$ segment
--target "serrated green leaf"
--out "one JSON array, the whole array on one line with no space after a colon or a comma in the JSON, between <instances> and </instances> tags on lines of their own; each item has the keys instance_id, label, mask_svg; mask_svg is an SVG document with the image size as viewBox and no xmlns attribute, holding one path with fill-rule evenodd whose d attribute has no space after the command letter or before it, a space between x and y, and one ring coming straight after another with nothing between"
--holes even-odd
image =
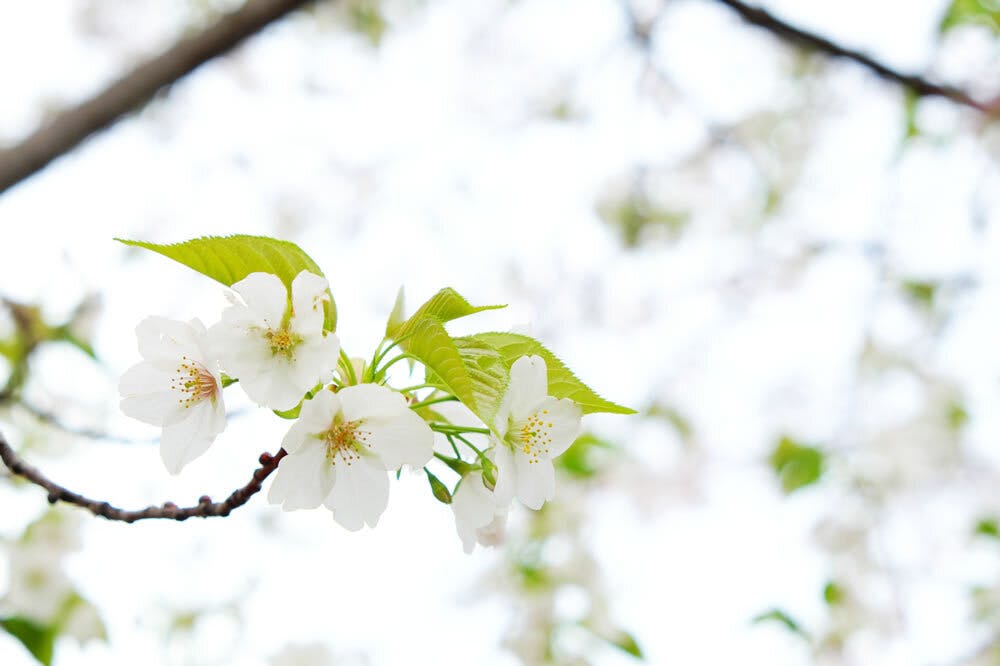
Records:
<instances>
[{"instance_id":1,"label":"serrated green leaf","mask_svg":"<svg viewBox=\"0 0 1000 666\"><path fill-rule=\"evenodd\" d=\"M51 627L47 627L27 618L14 616L0 620L0 627L20 642L37 661L45 666L50 666L52 660L55 640L55 633Z\"/></svg>"},{"instance_id":2,"label":"serrated green leaf","mask_svg":"<svg viewBox=\"0 0 1000 666\"><path fill-rule=\"evenodd\" d=\"M578 404L584 413L597 413L634 414L636 410L605 400L581 381L551 352L536 340L528 336L513 333L492 332L473 335L467 339L483 342L498 351L508 372L515 361L524 355L538 355L546 361L549 389L549 394L557 398L569 398Z\"/></svg>"},{"instance_id":3,"label":"serrated green leaf","mask_svg":"<svg viewBox=\"0 0 1000 666\"><path fill-rule=\"evenodd\" d=\"M506 375L499 354L484 344L453 339L449 336L441 322L433 318L426 317L410 329L406 342L407 351L423 363L427 369L425 381L454 395L486 423L490 422L505 388Z\"/></svg>"},{"instance_id":4,"label":"serrated green leaf","mask_svg":"<svg viewBox=\"0 0 1000 666\"><path fill-rule=\"evenodd\" d=\"M254 272L266 272L278 276L289 290L295 277L304 270L323 276L321 269L303 250L293 243L261 236L235 235L224 237L204 237L173 244L158 244L117 238L114 239L126 245L147 249L172 259L229 287ZM325 329L333 331L336 327L336 308L332 294L329 290L331 300L325 304Z\"/></svg>"},{"instance_id":5,"label":"serrated green leaf","mask_svg":"<svg viewBox=\"0 0 1000 666\"><path fill-rule=\"evenodd\" d=\"M391 317L386 330L386 336L395 339L401 339L411 333L425 319L433 319L442 324L460 318L488 310L504 308L506 305L473 306L463 297L450 287L441 290L425 303L406 321L395 325ZM402 311L401 298L397 298L397 303Z\"/></svg>"},{"instance_id":6,"label":"serrated green leaf","mask_svg":"<svg viewBox=\"0 0 1000 666\"><path fill-rule=\"evenodd\" d=\"M825 455L820 449L799 443L786 436L780 439L770 457L771 466L780 478L784 492L791 493L803 487L813 484L821 478L825 464Z\"/></svg>"}]
</instances>

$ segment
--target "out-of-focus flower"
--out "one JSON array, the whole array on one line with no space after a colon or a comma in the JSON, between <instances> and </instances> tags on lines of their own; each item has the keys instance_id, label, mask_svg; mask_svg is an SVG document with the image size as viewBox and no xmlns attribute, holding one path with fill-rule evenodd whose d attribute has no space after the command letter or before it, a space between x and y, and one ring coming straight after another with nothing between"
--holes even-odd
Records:
<instances>
[{"instance_id":1,"label":"out-of-focus flower","mask_svg":"<svg viewBox=\"0 0 1000 666\"><path fill-rule=\"evenodd\" d=\"M121 409L128 416L163 428L160 446L161 457L169 472L176 475L187 464L205 452L227 423L218 370L207 350L208 342L205 327L196 319L188 323L150 316L141 322L136 329L139 349L144 361L130 368L120 379Z\"/></svg>"},{"instance_id":2,"label":"out-of-focus flower","mask_svg":"<svg viewBox=\"0 0 1000 666\"><path fill-rule=\"evenodd\" d=\"M324 329L324 305L329 299L327 279L304 270L292 281L290 303L287 289L277 276L267 273L252 273L231 287L243 300L232 297L232 305L223 312L221 321L211 329L223 370L239 379L241 385L251 399L263 406L279 410L288 410L298 405L308 391L319 383L329 380L337 366L339 351L339 341L336 335Z\"/></svg>"}]
</instances>

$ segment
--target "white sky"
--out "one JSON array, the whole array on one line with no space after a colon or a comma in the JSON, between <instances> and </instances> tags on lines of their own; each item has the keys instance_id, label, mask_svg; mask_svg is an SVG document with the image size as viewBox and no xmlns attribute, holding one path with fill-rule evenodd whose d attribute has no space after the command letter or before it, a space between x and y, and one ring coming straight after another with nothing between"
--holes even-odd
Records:
<instances>
[{"instance_id":1,"label":"white sky","mask_svg":"<svg viewBox=\"0 0 1000 666\"><path fill-rule=\"evenodd\" d=\"M969 139L923 143L901 156L898 92L850 66L837 66L819 95L827 101L795 191L772 226L753 234L744 163L681 182L698 207L684 240L627 250L595 211L598 198L637 165L671 164L698 149L705 137L703 117L723 124L794 100L787 53L710 2L677 1L657 33L656 59L681 92L660 105L640 87L641 59L629 44L619 3L608 0L436 1L399 14L380 49L300 15L181 82L171 93L0 199L7 240L0 249L0 292L14 299L42 302L56 318L92 290L105 298L95 341L107 372L97 371L71 352L54 351L38 361L33 394L68 408L67 419L145 438L154 432L117 414L116 377L137 359L133 326L149 313L214 322L224 302L222 288L159 257L134 255L110 240L114 235L163 242L210 234L253 233L290 238L309 251L330 278L339 307L339 335L350 354L370 355L401 283L412 307L442 286L453 286L474 302L511 304L466 326L501 330L526 323L603 395L636 407L661 399L689 415L705 454L693 496L678 489L684 455L665 429L620 417L594 417L590 426L625 446L654 479L650 486L613 488L591 500L587 537L604 567L617 618L638 637L652 664L808 664L808 652L778 628L750 626L751 616L777 605L820 627L825 613L819 592L832 571L813 539L816 522L846 501L842 489L827 484L784 499L763 460L781 431L821 443L860 429L850 405L864 322L887 287L858 249L865 241L886 240L893 277L946 278L972 273L982 283L940 345L920 358L970 391L971 450L996 462L996 306L997 233L969 231L969 194L976 185L995 203L999 182L982 149ZM84 549L70 560L69 573L105 616L111 644L60 642L56 663L62 666L205 663L262 664L288 642L324 642L338 655L366 654L375 664L515 664L498 645L511 608L483 592L479 580L500 558L494 551L464 557L448 510L431 499L421 475L393 485L389 508L376 529L347 534L323 511L283 514L259 497L226 520L131 525L85 520ZM86 2L0 2L0 138L11 140L32 128L42 110L86 96L138 56L168 44L185 18L177 2L114 0L88 35L78 32ZM943 663L974 648L965 585L998 569L965 546L970 518L997 499L954 488L895 507L880 558L932 576L906 585L904 628L890 641L870 631L851 645L853 663ZM259 452L276 449L287 424L263 413L235 420L213 449L174 479L164 471L154 448L66 440L32 456L65 485L123 506L221 496L245 482ZM766 6L904 68L930 67L941 1L786 2ZM161 645L169 612L222 606L235 600L245 609L242 634L218 617L199 629L194 647ZM913 315L890 303L869 324L881 338L911 349L922 345ZM44 502L38 489L4 490L0 527L14 535ZM886 402L879 417L904 422L918 401L901 382L861 401ZM926 104L921 119L945 134L969 122L945 105ZM29 664L14 643L0 636L0 664ZM576 115L563 123L544 114L563 96ZM812 243L832 243L836 250L816 258L795 259ZM980 50L958 45L967 62L984 61ZM609 651L598 663L628 663Z\"/></svg>"}]
</instances>

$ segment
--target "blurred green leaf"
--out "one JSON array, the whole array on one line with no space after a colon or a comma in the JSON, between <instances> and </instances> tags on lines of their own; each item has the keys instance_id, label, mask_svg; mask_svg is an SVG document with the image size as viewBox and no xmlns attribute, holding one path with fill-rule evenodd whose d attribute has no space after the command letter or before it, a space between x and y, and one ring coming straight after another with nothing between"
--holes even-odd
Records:
<instances>
[{"instance_id":1,"label":"blurred green leaf","mask_svg":"<svg viewBox=\"0 0 1000 666\"><path fill-rule=\"evenodd\" d=\"M604 466L601 460L602 454L616 449L615 445L590 433L584 433L560 456L554 460L557 467L572 476L581 479L586 479L595 476Z\"/></svg>"},{"instance_id":2,"label":"blurred green leaf","mask_svg":"<svg viewBox=\"0 0 1000 666\"><path fill-rule=\"evenodd\" d=\"M809 641L809 635L797 621L786 612L780 609L775 608L755 616L752 620L752 624L758 624L774 622L783 626L792 633Z\"/></svg>"},{"instance_id":3,"label":"blurred green leaf","mask_svg":"<svg viewBox=\"0 0 1000 666\"><path fill-rule=\"evenodd\" d=\"M602 207L599 212L605 221L619 230L626 247L633 248L638 246L646 234L657 231L663 232L670 238L676 238L687 226L690 220L690 214L685 211L670 210L654 206L644 196L633 194L610 206Z\"/></svg>"},{"instance_id":4,"label":"blurred green leaf","mask_svg":"<svg viewBox=\"0 0 1000 666\"><path fill-rule=\"evenodd\" d=\"M837 605L843 602L844 598L844 589L836 582L831 580L824 585L823 594L824 601L831 606Z\"/></svg>"},{"instance_id":5,"label":"blurred green leaf","mask_svg":"<svg viewBox=\"0 0 1000 666\"><path fill-rule=\"evenodd\" d=\"M908 298L916 304L928 309L933 307L938 288L938 284L930 281L904 281L901 285Z\"/></svg>"},{"instance_id":6,"label":"blurred green leaf","mask_svg":"<svg viewBox=\"0 0 1000 666\"><path fill-rule=\"evenodd\" d=\"M1000 539L1000 525L996 517L985 517L976 522L973 532L976 535L983 536L995 539Z\"/></svg>"},{"instance_id":7,"label":"blurred green leaf","mask_svg":"<svg viewBox=\"0 0 1000 666\"><path fill-rule=\"evenodd\" d=\"M821 478L825 462L825 456L820 449L799 443L786 436L780 439L770 457L770 464L780 479L784 492L791 493L803 487L813 484Z\"/></svg>"},{"instance_id":8,"label":"blurred green leaf","mask_svg":"<svg viewBox=\"0 0 1000 666\"><path fill-rule=\"evenodd\" d=\"M347 7L349 22L352 29L368 38L372 46L379 46L387 28L387 23L377 0L352 0Z\"/></svg>"},{"instance_id":9,"label":"blurred green leaf","mask_svg":"<svg viewBox=\"0 0 1000 666\"><path fill-rule=\"evenodd\" d=\"M49 666L52 660L55 640L55 633L52 627L47 627L29 619L15 616L0 620L0 626L10 635L18 640L38 662L45 666Z\"/></svg>"},{"instance_id":10,"label":"blurred green leaf","mask_svg":"<svg viewBox=\"0 0 1000 666\"><path fill-rule=\"evenodd\" d=\"M995 35L1000 35L1000 4L993 0L953 0L949 6L940 23L939 30L943 33L962 25L979 24L991 29Z\"/></svg>"},{"instance_id":11,"label":"blurred green leaf","mask_svg":"<svg viewBox=\"0 0 1000 666\"><path fill-rule=\"evenodd\" d=\"M946 417L949 427L953 430L957 431L962 429L967 423L969 419L969 415L964 406L960 402L954 401L948 404Z\"/></svg>"}]
</instances>

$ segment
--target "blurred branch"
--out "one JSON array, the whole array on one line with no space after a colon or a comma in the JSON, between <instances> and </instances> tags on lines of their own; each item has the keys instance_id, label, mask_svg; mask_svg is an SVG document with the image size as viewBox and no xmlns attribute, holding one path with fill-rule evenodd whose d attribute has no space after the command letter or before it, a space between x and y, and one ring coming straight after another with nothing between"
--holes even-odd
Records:
<instances>
[{"instance_id":1,"label":"blurred branch","mask_svg":"<svg viewBox=\"0 0 1000 666\"><path fill-rule=\"evenodd\" d=\"M737 13L744 21L762 28L786 41L824 53L830 56L848 59L869 69L882 78L902 85L921 97L937 96L946 98L958 104L970 107L987 114L993 114L1000 111L1000 98L988 103L979 102L962 89L953 86L934 83L919 75L903 73L890 67L866 54L840 45L827 38L787 23L764 9L747 4L739 0L713 0L728 7Z\"/></svg>"},{"instance_id":2,"label":"blurred branch","mask_svg":"<svg viewBox=\"0 0 1000 666\"><path fill-rule=\"evenodd\" d=\"M151 506L138 510L126 510L115 507L105 501L91 499L69 490L50 480L37 469L23 462L0 432L0 458L12 473L48 491L48 501L53 504L59 501L70 503L110 520L132 523L144 519L163 519L181 521L191 517L226 517L235 509L247 503L252 496L261 490L263 481L277 468L280 461L287 453L281 448L276 454L262 453L259 460L261 466L254 472L250 481L244 486L232 492L225 501L213 503L208 496L201 497L197 505L182 508L171 502L167 502L160 506Z\"/></svg>"},{"instance_id":3,"label":"blurred branch","mask_svg":"<svg viewBox=\"0 0 1000 666\"><path fill-rule=\"evenodd\" d=\"M176 82L206 62L229 51L276 20L314 0L249 0L243 7L220 18L217 22L195 35L181 39L163 53L140 65L93 97L60 113L16 145L0 150L0 193L41 170L56 158L69 152L90 135L105 129L152 98L159 90Z\"/></svg>"}]
</instances>

